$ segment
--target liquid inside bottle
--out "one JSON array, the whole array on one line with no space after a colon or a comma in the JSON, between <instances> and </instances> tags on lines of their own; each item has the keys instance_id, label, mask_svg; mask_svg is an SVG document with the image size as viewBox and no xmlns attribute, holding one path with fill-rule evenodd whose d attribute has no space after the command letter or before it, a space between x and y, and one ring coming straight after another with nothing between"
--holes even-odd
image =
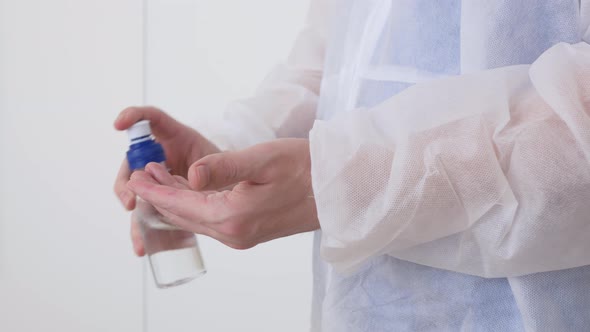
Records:
<instances>
[{"instance_id":1,"label":"liquid inside bottle","mask_svg":"<svg viewBox=\"0 0 590 332\"><path fill-rule=\"evenodd\" d=\"M171 287L185 283L205 273L206 272L198 246L196 237L193 233L182 230L165 222L165 217L160 214L152 205L142 199L138 198L134 217L139 223L144 243L145 251L149 259L154 279L158 287L163 288Z\"/></svg>"}]
</instances>

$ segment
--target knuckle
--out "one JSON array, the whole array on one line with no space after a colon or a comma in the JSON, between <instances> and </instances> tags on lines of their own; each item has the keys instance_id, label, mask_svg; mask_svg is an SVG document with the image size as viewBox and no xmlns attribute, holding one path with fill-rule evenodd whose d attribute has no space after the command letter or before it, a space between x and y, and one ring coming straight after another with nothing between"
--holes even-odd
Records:
<instances>
[{"instance_id":1,"label":"knuckle","mask_svg":"<svg viewBox=\"0 0 590 332\"><path fill-rule=\"evenodd\" d=\"M233 180L237 178L238 174L238 167L234 160L230 158L223 158L220 162L219 169L223 170L221 175L220 180L225 183L231 183Z\"/></svg>"}]
</instances>

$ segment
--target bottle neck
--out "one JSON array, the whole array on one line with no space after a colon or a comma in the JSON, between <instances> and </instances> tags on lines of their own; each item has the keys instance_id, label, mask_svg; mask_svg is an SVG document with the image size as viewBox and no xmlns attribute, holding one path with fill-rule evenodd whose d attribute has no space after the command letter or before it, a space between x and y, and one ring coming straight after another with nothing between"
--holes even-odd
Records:
<instances>
[{"instance_id":1,"label":"bottle neck","mask_svg":"<svg viewBox=\"0 0 590 332\"><path fill-rule=\"evenodd\" d=\"M152 140L151 135L147 135L139 137L131 139L131 145L133 145L147 141L153 141L153 138Z\"/></svg>"},{"instance_id":2,"label":"bottle neck","mask_svg":"<svg viewBox=\"0 0 590 332\"><path fill-rule=\"evenodd\" d=\"M138 142L132 142L127 153L127 158L130 170L134 171L144 169L147 164L151 162L163 163L166 159L162 146L156 142L152 139L148 137L149 139Z\"/></svg>"}]
</instances>

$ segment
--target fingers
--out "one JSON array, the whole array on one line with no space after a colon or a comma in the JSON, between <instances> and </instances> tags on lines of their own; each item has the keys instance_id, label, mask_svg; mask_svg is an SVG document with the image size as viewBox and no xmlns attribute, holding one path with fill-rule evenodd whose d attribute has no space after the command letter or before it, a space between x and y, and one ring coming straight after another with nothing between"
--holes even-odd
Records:
<instances>
[{"instance_id":1,"label":"fingers","mask_svg":"<svg viewBox=\"0 0 590 332\"><path fill-rule=\"evenodd\" d=\"M130 230L133 247L135 254L140 257L145 255L145 251L139 225L137 221L133 220L132 219L131 226L131 230Z\"/></svg>"},{"instance_id":2,"label":"fingers","mask_svg":"<svg viewBox=\"0 0 590 332\"><path fill-rule=\"evenodd\" d=\"M189 183L187 179L181 176L177 175L173 175L173 176L177 182L178 183L185 187L186 189L190 189L190 187Z\"/></svg>"},{"instance_id":3,"label":"fingers","mask_svg":"<svg viewBox=\"0 0 590 332\"><path fill-rule=\"evenodd\" d=\"M163 139L167 139L172 137L178 133L178 129L181 124L164 112L154 107L128 107L121 112L114 123L114 127L118 130L125 130L127 129L140 120L149 120L153 134L157 137Z\"/></svg>"},{"instance_id":4,"label":"fingers","mask_svg":"<svg viewBox=\"0 0 590 332\"><path fill-rule=\"evenodd\" d=\"M182 218L199 222L205 220L211 220L210 210L210 206L205 194L184 189L180 189L164 185L160 185L148 172L133 172L131 179L127 184L128 188L143 199L160 209L164 209L173 214Z\"/></svg>"},{"instance_id":5,"label":"fingers","mask_svg":"<svg viewBox=\"0 0 590 332\"><path fill-rule=\"evenodd\" d=\"M129 179L131 171L129 169L128 164L125 158L122 163L115 181L114 187L114 191L117 196L123 205L127 210L133 210L135 207L135 195L132 191L128 189L126 185Z\"/></svg>"},{"instance_id":6,"label":"fingers","mask_svg":"<svg viewBox=\"0 0 590 332\"><path fill-rule=\"evenodd\" d=\"M190 221L173 214L170 212L164 209L156 207L156 210L165 218L164 222L178 227L184 230L199 234L205 235L214 238L218 238L219 236L218 232L205 223L199 223Z\"/></svg>"},{"instance_id":7,"label":"fingers","mask_svg":"<svg viewBox=\"0 0 590 332\"><path fill-rule=\"evenodd\" d=\"M180 189L186 189L186 187L180 184L175 177L171 175L165 167L161 164L152 162L146 165L145 170L150 175L159 183L163 185L171 186Z\"/></svg>"},{"instance_id":8,"label":"fingers","mask_svg":"<svg viewBox=\"0 0 590 332\"><path fill-rule=\"evenodd\" d=\"M195 190L201 190L206 189L211 190L220 189L242 181L247 181L258 182L257 174L257 170L261 169L265 162L266 158L257 153L255 149L247 149L245 150L219 153L206 156L193 164L189 169L188 176L188 180L191 187Z\"/></svg>"}]
</instances>

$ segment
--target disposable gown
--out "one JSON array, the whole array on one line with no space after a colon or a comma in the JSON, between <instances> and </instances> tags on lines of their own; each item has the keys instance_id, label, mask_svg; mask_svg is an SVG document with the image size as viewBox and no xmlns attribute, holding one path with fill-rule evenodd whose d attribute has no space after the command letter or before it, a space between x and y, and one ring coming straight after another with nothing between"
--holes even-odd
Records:
<instances>
[{"instance_id":1,"label":"disposable gown","mask_svg":"<svg viewBox=\"0 0 590 332\"><path fill-rule=\"evenodd\" d=\"M273 70L254 97L234 103L226 113L226 129L213 140L226 148L240 148L279 137L310 137L313 187L321 228L315 235L313 331L587 331L590 327L590 50L590 0L441 0L362 0L312 1L308 22L299 36L287 63Z\"/></svg>"}]
</instances>

